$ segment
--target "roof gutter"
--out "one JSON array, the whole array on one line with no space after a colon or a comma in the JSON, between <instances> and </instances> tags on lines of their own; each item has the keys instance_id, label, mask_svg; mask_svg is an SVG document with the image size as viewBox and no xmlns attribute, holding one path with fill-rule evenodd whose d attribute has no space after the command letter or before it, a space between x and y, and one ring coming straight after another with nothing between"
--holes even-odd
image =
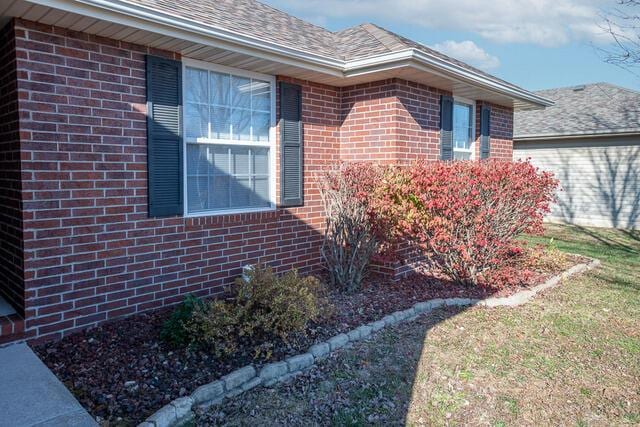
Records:
<instances>
[{"instance_id":1,"label":"roof gutter","mask_svg":"<svg viewBox=\"0 0 640 427\"><path fill-rule=\"evenodd\" d=\"M416 49L410 49L349 61L340 60L328 56L289 47L225 29L200 23L196 21L121 0L25 0L31 3L92 17L166 35L170 35L198 43L220 47L251 55L257 54L261 57L343 78L370 73L403 66L422 65L447 77L465 81L519 100L541 107L552 106L553 102L520 88L472 71L445 60Z\"/></svg>"},{"instance_id":2,"label":"roof gutter","mask_svg":"<svg viewBox=\"0 0 640 427\"><path fill-rule=\"evenodd\" d=\"M609 137L627 136L640 135L640 128L631 128L629 129L597 130L593 130L581 132L577 132L558 134L542 134L514 135L513 139L516 142L536 141L545 140L556 140L569 139L586 138Z\"/></svg>"},{"instance_id":3,"label":"roof gutter","mask_svg":"<svg viewBox=\"0 0 640 427\"><path fill-rule=\"evenodd\" d=\"M451 79L461 80L510 97L542 107L546 107L554 105L553 101L537 95L533 93L482 74L475 73L456 64L417 49L408 49L346 62L344 71L347 78L373 72L408 66L424 69Z\"/></svg>"},{"instance_id":4,"label":"roof gutter","mask_svg":"<svg viewBox=\"0 0 640 427\"><path fill-rule=\"evenodd\" d=\"M547 99L513 85L505 83L481 74L475 73L458 65L440 58L428 53L414 49L414 57L418 62L449 73L483 87L542 107L546 107L554 105L553 101Z\"/></svg>"}]
</instances>

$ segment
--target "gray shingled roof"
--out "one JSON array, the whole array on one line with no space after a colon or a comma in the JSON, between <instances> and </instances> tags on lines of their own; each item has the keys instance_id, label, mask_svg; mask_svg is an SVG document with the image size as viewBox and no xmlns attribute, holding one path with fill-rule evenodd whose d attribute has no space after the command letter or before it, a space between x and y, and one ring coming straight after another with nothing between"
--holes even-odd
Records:
<instances>
[{"instance_id":1,"label":"gray shingled roof","mask_svg":"<svg viewBox=\"0 0 640 427\"><path fill-rule=\"evenodd\" d=\"M331 58L345 61L409 49L415 49L447 61L474 73L486 76L502 83L519 89L518 87L475 68L467 64L449 57L424 45L401 36L373 24L364 24L339 31L333 32L300 19L255 0L124 0L131 3L195 21L200 23L235 32L252 37L312 53L320 54Z\"/></svg>"},{"instance_id":2,"label":"gray shingled roof","mask_svg":"<svg viewBox=\"0 0 640 427\"><path fill-rule=\"evenodd\" d=\"M640 92L620 87L607 83L592 84L538 91L535 94L554 101L555 105L542 110L536 110L516 112L514 120L514 139L538 136L558 136L599 134L629 132L640 132Z\"/></svg>"}]
</instances>

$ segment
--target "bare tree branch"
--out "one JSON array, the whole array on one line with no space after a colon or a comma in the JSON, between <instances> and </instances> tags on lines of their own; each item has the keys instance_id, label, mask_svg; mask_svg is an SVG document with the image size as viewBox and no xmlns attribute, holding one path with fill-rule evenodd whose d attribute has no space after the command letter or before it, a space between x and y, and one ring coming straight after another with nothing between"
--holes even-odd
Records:
<instances>
[{"instance_id":1,"label":"bare tree branch","mask_svg":"<svg viewBox=\"0 0 640 427\"><path fill-rule=\"evenodd\" d=\"M601 27L606 33L610 35L613 41L613 47L598 49L605 54L604 60L609 63L631 71L636 68L640 67L640 0L617 0L617 7L603 14L603 21Z\"/></svg>"}]
</instances>

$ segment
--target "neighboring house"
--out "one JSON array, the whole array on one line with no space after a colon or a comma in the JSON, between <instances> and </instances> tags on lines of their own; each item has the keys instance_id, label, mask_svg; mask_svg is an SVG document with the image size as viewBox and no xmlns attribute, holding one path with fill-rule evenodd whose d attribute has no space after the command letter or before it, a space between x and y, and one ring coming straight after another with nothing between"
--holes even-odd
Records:
<instances>
[{"instance_id":1,"label":"neighboring house","mask_svg":"<svg viewBox=\"0 0 640 427\"><path fill-rule=\"evenodd\" d=\"M626 228L640 228L640 92L604 83L538 91L537 95L553 100L555 105L544 110L516 112L515 116L514 135L514 159L530 158L537 167L554 172L560 181L562 189L558 194L558 201L548 219L581 225Z\"/></svg>"},{"instance_id":2,"label":"neighboring house","mask_svg":"<svg viewBox=\"0 0 640 427\"><path fill-rule=\"evenodd\" d=\"M0 126L0 294L17 313L4 318L0 340L50 340L107 320L179 302L187 292L209 297L220 293L249 264L265 261L280 271L297 267L304 272L318 271L324 218L321 202L313 181L315 171L337 161L371 160L388 162L489 157L512 159L513 109L544 108L550 101L374 25L366 24L334 33L254 1L212 0L5 0L1 3ZM390 274L401 274L408 267L398 264Z\"/></svg>"}]
</instances>

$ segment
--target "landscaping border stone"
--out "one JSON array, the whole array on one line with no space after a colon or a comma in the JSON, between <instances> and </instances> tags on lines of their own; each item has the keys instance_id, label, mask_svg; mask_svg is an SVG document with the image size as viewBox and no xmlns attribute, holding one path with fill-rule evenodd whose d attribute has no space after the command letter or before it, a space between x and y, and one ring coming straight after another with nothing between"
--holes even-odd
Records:
<instances>
[{"instance_id":1,"label":"landscaping border stone","mask_svg":"<svg viewBox=\"0 0 640 427\"><path fill-rule=\"evenodd\" d=\"M193 409L198 406L207 406L224 402L225 398L234 397L258 386L270 386L289 379L312 367L316 362L350 343L369 338L372 334L385 328L404 321L409 321L443 306L470 306L475 305L483 307L514 307L524 304L534 298L538 293L558 285L563 279L592 269L600 265L600 261L592 258L589 263L577 264L564 272L550 278L542 284L516 293L507 297L494 297L482 300L463 298L434 299L417 303L409 309L395 312L369 324L360 326L348 332L337 335L324 342L313 345L304 353L290 357L283 361L271 363L263 367L258 374L251 364L228 374L213 382L198 387L191 396L178 398L161 408L143 422L137 427L178 427L189 423L194 417Z\"/></svg>"}]
</instances>

